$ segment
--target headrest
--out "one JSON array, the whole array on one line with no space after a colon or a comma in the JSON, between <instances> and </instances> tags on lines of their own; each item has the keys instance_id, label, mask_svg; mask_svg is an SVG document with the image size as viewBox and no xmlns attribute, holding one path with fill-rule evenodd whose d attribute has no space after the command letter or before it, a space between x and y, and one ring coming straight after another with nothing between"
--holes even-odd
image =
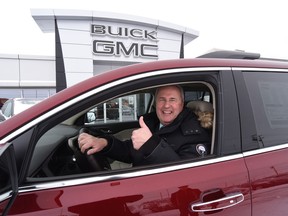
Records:
<instances>
[{"instance_id":1,"label":"headrest","mask_svg":"<svg viewBox=\"0 0 288 216\"><path fill-rule=\"evenodd\" d=\"M214 112L213 105L211 103L204 101L192 101L188 102L188 103L186 107L187 107L194 111L195 112L199 112L197 111L204 112L208 112L212 113Z\"/></svg>"}]
</instances>

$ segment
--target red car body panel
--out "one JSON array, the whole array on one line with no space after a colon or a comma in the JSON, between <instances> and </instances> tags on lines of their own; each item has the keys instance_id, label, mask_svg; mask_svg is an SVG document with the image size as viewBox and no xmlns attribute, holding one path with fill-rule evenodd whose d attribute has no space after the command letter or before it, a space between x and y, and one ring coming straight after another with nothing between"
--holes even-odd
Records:
<instances>
[{"instance_id":1,"label":"red car body panel","mask_svg":"<svg viewBox=\"0 0 288 216\"><path fill-rule=\"evenodd\" d=\"M239 211L241 216L251 215L250 202L250 194L249 181L245 164L243 159L236 160L222 163L220 168L217 164L206 165L205 167L197 167L170 172L134 178L128 178L124 180L118 180L73 187L67 187L51 190L44 190L20 194L9 213L11 215L25 214L26 211L30 215L132 215L151 215L155 214L166 215L197 215L199 214L191 212L191 204L201 202L200 198L203 193L215 190L221 190L225 195L237 192L241 192L244 196L244 201L237 205L237 213L234 208L227 209L220 215L239 215ZM210 200L216 199L212 194ZM211 184L211 179L213 179L213 187Z\"/></svg>"},{"instance_id":2,"label":"red car body panel","mask_svg":"<svg viewBox=\"0 0 288 216\"><path fill-rule=\"evenodd\" d=\"M259 154L251 157L246 157L245 161L249 170L251 182L252 195L253 199L253 215L269 215L278 216L287 214L288 192L287 188L288 180L288 172L287 159L288 149L283 150L276 150L272 152ZM274 211L277 209L277 212Z\"/></svg>"}]
</instances>

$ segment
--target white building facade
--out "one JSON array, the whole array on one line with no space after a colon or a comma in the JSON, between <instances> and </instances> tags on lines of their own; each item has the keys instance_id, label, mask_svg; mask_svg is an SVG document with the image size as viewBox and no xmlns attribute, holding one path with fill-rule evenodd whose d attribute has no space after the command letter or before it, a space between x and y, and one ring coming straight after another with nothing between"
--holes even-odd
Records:
<instances>
[{"instance_id":1,"label":"white building facade","mask_svg":"<svg viewBox=\"0 0 288 216\"><path fill-rule=\"evenodd\" d=\"M25 93L29 89L36 93L45 91L47 96L68 87L97 74L113 69L127 65L144 62L166 59L182 58L184 55L184 46L198 37L199 33L195 30L158 20L141 17L105 12L94 11L47 9L32 9L31 12L33 18L43 32L55 32L55 57L27 56L12 56L4 55L0 56L0 66L6 68L14 72L9 74L4 73L4 77L0 84L0 98L8 95L3 93L10 89L21 89L22 96L27 97Z\"/></svg>"},{"instance_id":2,"label":"white building facade","mask_svg":"<svg viewBox=\"0 0 288 216\"><path fill-rule=\"evenodd\" d=\"M45 98L55 94L56 90L55 61L55 57L47 56L41 56L4 54L0 54L0 66L1 70L0 89L0 98Z\"/></svg>"}]
</instances>

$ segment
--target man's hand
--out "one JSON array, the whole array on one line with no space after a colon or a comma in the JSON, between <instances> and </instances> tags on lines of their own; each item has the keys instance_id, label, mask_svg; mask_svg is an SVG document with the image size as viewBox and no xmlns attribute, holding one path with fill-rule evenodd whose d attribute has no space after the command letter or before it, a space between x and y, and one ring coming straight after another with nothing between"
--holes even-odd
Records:
<instances>
[{"instance_id":1,"label":"man's hand","mask_svg":"<svg viewBox=\"0 0 288 216\"><path fill-rule=\"evenodd\" d=\"M90 155L100 151L108 145L108 143L106 139L102 138L98 138L93 136L86 133L81 133L78 138L78 141L79 147L82 153L85 153L85 151L87 155Z\"/></svg>"},{"instance_id":2,"label":"man's hand","mask_svg":"<svg viewBox=\"0 0 288 216\"><path fill-rule=\"evenodd\" d=\"M133 131L131 137L134 149L138 150L152 135L151 131L145 123L143 119L143 117L142 115L139 119L139 122L140 128Z\"/></svg>"}]
</instances>

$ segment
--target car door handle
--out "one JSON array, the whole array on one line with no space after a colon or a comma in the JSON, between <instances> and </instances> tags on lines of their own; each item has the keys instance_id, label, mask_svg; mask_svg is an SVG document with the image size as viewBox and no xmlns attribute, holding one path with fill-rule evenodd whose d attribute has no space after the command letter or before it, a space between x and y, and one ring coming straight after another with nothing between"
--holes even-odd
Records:
<instances>
[{"instance_id":1,"label":"car door handle","mask_svg":"<svg viewBox=\"0 0 288 216\"><path fill-rule=\"evenodd\" d=\"M192 211L197 212L208 212L220 210L231 207L240 203L244 200L244 196L242 193L239 192L235 193L227 194L225 197L214 200L209 201L205 202L199 202L191 204L191 207Z\"/></svg>"}]
</instances>

